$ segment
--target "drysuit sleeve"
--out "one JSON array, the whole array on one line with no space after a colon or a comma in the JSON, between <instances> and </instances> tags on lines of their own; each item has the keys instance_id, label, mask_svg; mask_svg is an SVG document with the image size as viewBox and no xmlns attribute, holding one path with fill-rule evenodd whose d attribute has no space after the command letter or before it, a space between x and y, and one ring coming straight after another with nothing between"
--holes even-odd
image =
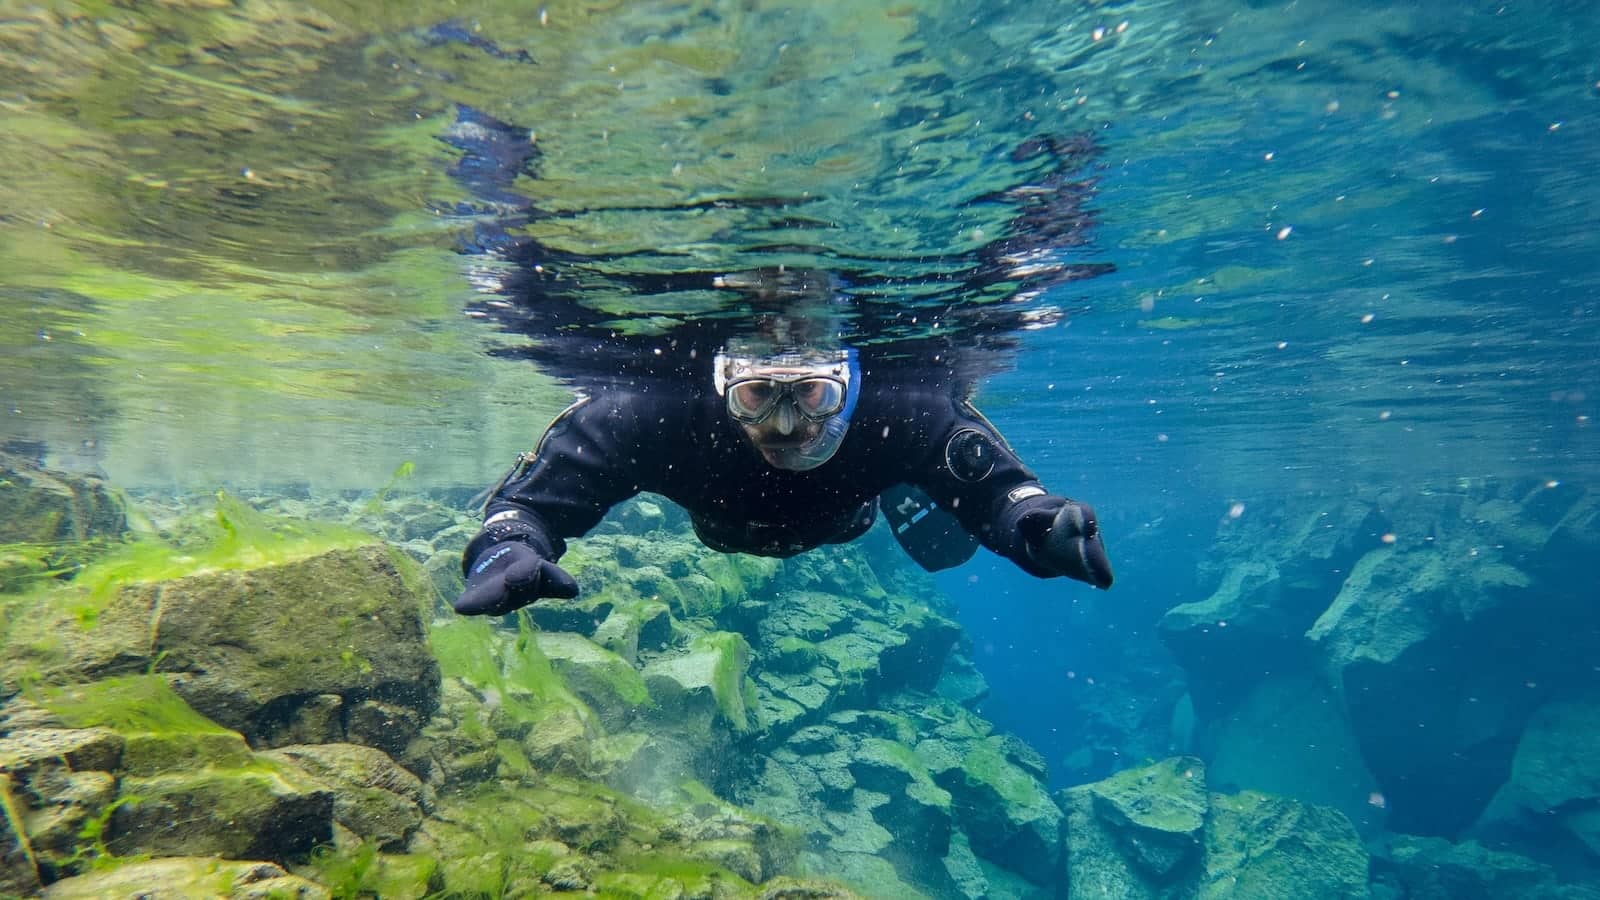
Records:
<instances>
[{"instance_id":1,"label":"drysuit sleeve","mask_svg":"<svg viewBox=\"0 0 1600 900\"><path fill-rule=\"evenodd\" d=\"M492 494L487 505L484 530L469 544L463 558L469 563L488 546L503 540L522 540L534 547L546 559L557 560L567 551L566 539L583 535L599 523L610 508L639 493L641 469L651 457L641 451L646 435L641 425L645 417L630 394L580 398L551 422L532 453L523 455Z\"/></svg>"},{"instance_id":2,"label":"drysuit sleeve","mask_svg":"<svg viewBox=\"0 0 1600 900\"><path fill-rule=\"evenodd\" d=\"M928 452L919 468L917 482L940 506L954 514L965 529L985 546L1038 578L1067 574L1040 556L1056 514L1075 502L1047 491L995 428L979 411L966 401L953 402L943 428L933 428Z\"/></svg>"}]
</instances>

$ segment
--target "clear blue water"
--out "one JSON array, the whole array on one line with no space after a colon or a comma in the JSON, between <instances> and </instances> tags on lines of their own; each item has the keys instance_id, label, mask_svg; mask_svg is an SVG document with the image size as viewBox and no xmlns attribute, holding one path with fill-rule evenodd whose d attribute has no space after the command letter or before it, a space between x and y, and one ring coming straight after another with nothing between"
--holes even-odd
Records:
<instances>
[{"instance_id":1,"label":"clear blue water","mask_svg":"<svg viewBox=\"0 0 1600 900\"><path fill-rule=\"evenodd\" d=\"M566 400L566 390L533 365L485 352L517 341L463 312L482 302L460 247L481 239L486 222L522 220L449 174L462 152L443 140L462 103L533 133L536 173L503 186L543 212L521 229L588 281L567 300L640 330L678 328L728 312L726 296L663 286L670 277L782 264L847 272L879 310L912 310L918 290L961 268L1006 219L1003 206L970 202L1038 174L1006 154L1037 134L1092 134L1101 153L1071 174L1094 181L1092 240L1059 258L1115 271L1050 287L1022 308L1065 311L1055 327L1023 331L977 402L1049 486L1097 506L1119 578L1110 594L1030 579L986 555L942 577L993 689L986 713L1041 748L1059 779L1100 776L1126 762L1181 749L1169 721L1185 686L1154 633L1163 610L1204 597L1220 534L1277 510L1393 492L1424 495L1510 482L1600 488L1600 57L1600 8L1591 3L1168 2L839 4L525 9L516 4L399 10L353 3L194 12L62 6L0 19L0 148L11 161L0 183L0 439L69 468L99 468L130 488L246 485L372 488L410 459L424 487L487 485ZM1534 647L1503 647L1510 668Z\"/></svg>"}]
</instances>

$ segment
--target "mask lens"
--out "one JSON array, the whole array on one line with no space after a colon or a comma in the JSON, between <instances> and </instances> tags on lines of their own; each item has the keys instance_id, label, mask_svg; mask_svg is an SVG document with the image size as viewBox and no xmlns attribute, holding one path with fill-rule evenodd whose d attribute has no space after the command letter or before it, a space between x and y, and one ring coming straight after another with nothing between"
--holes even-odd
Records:
<instances>
[{"instance_id":1,"label":"mask lens","mask_svg":"<svg viewBox=\"0 0 1600 900\"><path fill-rule=\"evenodd\" d=\"M754 421L764 418L771 410L779 394L779 388L776 383L763 379L752 379L730 385L727 394L729 411L737 418Z\"/></svg>"},{"instance_id":2,"label":"mask lens","mask_svg":"<svg viewBox=\"0 0 1600 900\"><path fill-rule=\"evenodd\" d=\"M801 414L809 418L822 418L837 414L844 404L844 386L839 382L830 378L809 378L796 382L792 387L792 393L796 404Z\"/></svg>"}]
</instances>

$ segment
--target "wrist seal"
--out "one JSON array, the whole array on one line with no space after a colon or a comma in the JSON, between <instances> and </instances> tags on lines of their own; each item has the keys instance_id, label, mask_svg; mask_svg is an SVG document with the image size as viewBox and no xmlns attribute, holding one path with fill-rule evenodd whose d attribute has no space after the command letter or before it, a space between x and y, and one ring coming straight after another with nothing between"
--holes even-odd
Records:
<instances>
[{"instance_id":1,"label":"wrist seal","mask_svg":"<svg viewBox=\"0 0 1600 900\"><path fill-rule=\"evenodd\" d=\"M519 510L504 510L487 517L479 534L467 545L463 555L463 574L469 573L473 562L488 548L500 543L515 541L527 544L545 558L551 559L552 549L544 535L543 530L532 516Z\"/></svg>"}]
</instances>

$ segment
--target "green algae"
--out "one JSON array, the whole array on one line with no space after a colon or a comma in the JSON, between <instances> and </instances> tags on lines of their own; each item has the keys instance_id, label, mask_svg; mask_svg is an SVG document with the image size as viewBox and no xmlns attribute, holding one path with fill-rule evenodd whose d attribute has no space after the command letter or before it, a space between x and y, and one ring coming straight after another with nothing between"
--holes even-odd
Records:
<instances>
[{"instance_id":1,"label":"green algae","mask_svg":"<svg viewBox=\"0 0 1600 900\"><path fill-rule=\"evenodd\" d=\"M377 539L346 526L273 516L255 510L242 501L221 491L216 493L215 510L209 517L186 523L172 541L151 537L136 538L116 547L82 568L66 588L71 593L63 603L86 628L92 627L105 606L124 585L166 581L209 572L250 570L311 557L325 552L371 544Z\"/></svg>"},{"instance_id":2,"label":"green algae","mask_svg":"<svg viewBox=\"0 0 1600 900\"><path fill-rule=\"evenodd\" d=\"M977 743L969 750L962 763L962 771L969 783L987 785L1008 805L1026 808L1035 803L1040 792L1038 785L1029 775L1006 760L1003 754L988 743Z\"/></svg>"},{"instance_id":3,"label":"green algae","mask_svg":"<svg viewBox=\"0 0 1600 900\"><path fill-rule=\"evenodd\" d=\"M545 718L554 705L575 709L583 721L592 721L594 714L585 703L571 692L536 643L531 618L525 613L518 613L519 631L514 639L498 631L488 621L458 617L434 625L430 630L429 641L442 673L447 678L459 678L480 692L492 695L500 711L515 721L537 723Z\"/></svg>"},{"instance_id":4,"label":"green algae","mask_svg":"<svg viewBox=\"0 0 1600 900\"><path fill-rule=\"evenodd\" d=\"M174 735L179 734L236 734L202 715L175 693L162 677L147 675L113 677L86 683L57 686L40 684L25 691L27 697L73 728L105 727L124 734Z\"/></svg>"},{"instance_id":5,"label":"green algae","mask_svg":"<svg viewBox=\"0 0 1600 900\"><path fill-rule=\"evenodd\" d=\"M390 900L439 896L444 883L439 861L423 855L381 853L374 843L363 841L349 847L323 845L312 852L306 871L300 872L328 889L334 900L374 897ZM451 892L449 896L471 896L463 892Z\"/></svg>"},{"instance_id":6,"label":"green algae","mask_svg":"<svg viewBox=\"0 0 1600 900\"><path fill-rule=\"evenodd\" d=\"M689 896L722 896L740 893L754 894L754 888L749 882L725 868L714 863L671 855L645 853L619 860L618 870L599 874L596 878L597 896L619 900L665 900L669 898Z\"/></svg>"},{"instance_id":7,"label":"green algae","mask_svg":"<svg viewBox=\"0 0 1600 900\"><path fill-rule=\"evenodd\" d=\"M716 704L722 716L737 733L744 733L755 729L759 723L755 721L758 700L754 683L746 674L751 651L743 636L735 632L712 632L695 639L692 649L713 651L716 655L711 687Z\"/></svg>"}]
</instances>

